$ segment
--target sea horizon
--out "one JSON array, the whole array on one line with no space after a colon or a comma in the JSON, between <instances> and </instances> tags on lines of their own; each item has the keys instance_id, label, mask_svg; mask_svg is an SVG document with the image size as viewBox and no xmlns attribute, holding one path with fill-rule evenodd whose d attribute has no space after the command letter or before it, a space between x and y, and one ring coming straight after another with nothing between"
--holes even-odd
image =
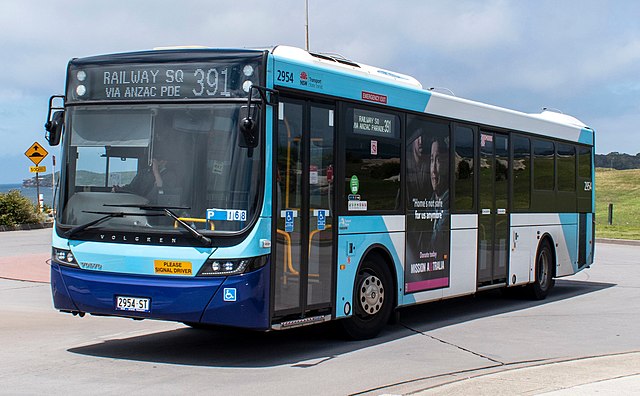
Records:
<instances>
[{"instance_id":1,"label":"sea horizon","mask_svg":"<svg viewBox=\"0 0 640 396\"><path fill-rule=\"evenodd\" d=\"M17 190L21 192L21 194L30 199L33 203L37 203L37 187L24 187L20 181L15 183L0 183L0 193L7 193L12 190ZM39 191L43 196L43 204L52 207L54 193L52 187L46 187L40 186Z\"/></svg>"}]
</instances>

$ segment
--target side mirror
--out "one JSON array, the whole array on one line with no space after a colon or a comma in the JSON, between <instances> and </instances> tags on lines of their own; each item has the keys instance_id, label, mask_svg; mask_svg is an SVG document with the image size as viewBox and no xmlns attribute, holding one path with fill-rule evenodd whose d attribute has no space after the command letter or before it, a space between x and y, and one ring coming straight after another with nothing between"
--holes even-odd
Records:
<instances>
[{"instance_id":1,"label":"side mirror","mask_svg":"<svg viewBox=\"0 0 640 396\"><path fill-rule=\"evenodd\" d=\"M251 85L248 91L247 106L241 108L241 113L246 110L246 116L241 118L238 127L240 133L239 146L243 148L249 148L251 154L251 149L257 147L259 138L259 131L258 124L255 119L257 115L259 107L252 105L252 99L254 90L259 93L261 100L261 104L275 106L278 102L278 91L255 85Z\"/></svg>"},{"instance_id":2,"label":"side mirror","mask_svg":"<svg viewBox=\"0 0 640 396\"><path fill-rule=\"evenodd\" d=\"M61 139L64 123L64 111L56 111L51 118L45 125L45 131L46 129L45 137L51 146L55 146L59 144Z\"/></svg>"},{"instance_id":3,"label":"side mirror","mask_svg":"<svg viewBox=\"0 0 640 396\"><path fill-rule=\"evenodd\" d=\"M247 107L246 109L247 115L241 119L238 126L240 132L239 141L239 146L243 148L253 148L257 147L259 134L258 131L258 125L254 118L252 117L250 107ZM245 106L241 109L244 110Z\"/></svg>"},{"instance_id":4,"label":"side mirror","mask_svg":"<svg viewBox=\"0 0 640 396\"><path fill-rule=\"evenodd\" d=\"M241 139L239 145L244 148L253 148L257 147L258 143L257 123L251 118L246 117L241 120L239 128L241 133Z\"/></svg>"}]
</instances>

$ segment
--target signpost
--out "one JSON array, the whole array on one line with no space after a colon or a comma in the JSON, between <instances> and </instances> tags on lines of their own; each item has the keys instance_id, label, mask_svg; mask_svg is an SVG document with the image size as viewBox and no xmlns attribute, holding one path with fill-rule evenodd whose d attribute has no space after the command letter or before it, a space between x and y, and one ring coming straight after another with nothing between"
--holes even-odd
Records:
<instances>
[{"instance_id":1,"label":"signpost","mask_svg":"<svg viewBox=\"0 0 640 396\"><path fill-rule=\"evenodd\" d=\"M27 156L37 167L43 159L49 154L38 142L34 142L25 153L26 157Z\"/></svg>"},{"instance_id":2,"label":"signpost","mask_svg":"<svg viewBox=\"0 0 640 396\"><path fill-rule=\"evenodd\" d=\"M47 157L48 153L38 142L34 142L24 154L36 165L30 168L30 172L35 173L36 175L36 185L38 201L38 206L39 210L43 210L42 209L40 201L39 184L39 172L46 172L46 166L39 166L40 162Z\"/></svg>"}]
</instances>

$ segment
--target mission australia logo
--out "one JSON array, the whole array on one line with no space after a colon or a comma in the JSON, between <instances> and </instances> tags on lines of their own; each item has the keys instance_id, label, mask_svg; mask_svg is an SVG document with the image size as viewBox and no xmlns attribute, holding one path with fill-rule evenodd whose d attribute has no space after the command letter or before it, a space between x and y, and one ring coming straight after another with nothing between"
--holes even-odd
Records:
<instances>
[{"instance_id":1,"label":"mission australia logo","mask_svg":"<svg viewBox=\"0 0 640 396\"><path fill-rule=\"evenodd\" d=\"M319 89L323 89L323 83L322 79L309 75L307 72L303 71L300 74L299 79L300 85L306 87Z\"/></svg>"}]
</instances>

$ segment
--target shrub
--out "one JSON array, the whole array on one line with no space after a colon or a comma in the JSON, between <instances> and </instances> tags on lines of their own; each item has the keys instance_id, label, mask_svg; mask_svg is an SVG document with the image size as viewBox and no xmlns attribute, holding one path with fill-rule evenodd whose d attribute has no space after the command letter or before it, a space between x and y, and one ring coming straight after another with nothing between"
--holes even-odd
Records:
<instances>
[{"instance_id":1,"label":"shrub","mask_svg":"<svg viewBox=\"0 0 640 396\"><path fill-rule=\"evenodd\" d=\"M21 194L19 190L11 190L7 193L0 193L0 225L11 226L15 226L19 224L30 224L37 223L42 221L42 215L37 211L37 206L26 197Z\"/></svg>"}]
</instances>

